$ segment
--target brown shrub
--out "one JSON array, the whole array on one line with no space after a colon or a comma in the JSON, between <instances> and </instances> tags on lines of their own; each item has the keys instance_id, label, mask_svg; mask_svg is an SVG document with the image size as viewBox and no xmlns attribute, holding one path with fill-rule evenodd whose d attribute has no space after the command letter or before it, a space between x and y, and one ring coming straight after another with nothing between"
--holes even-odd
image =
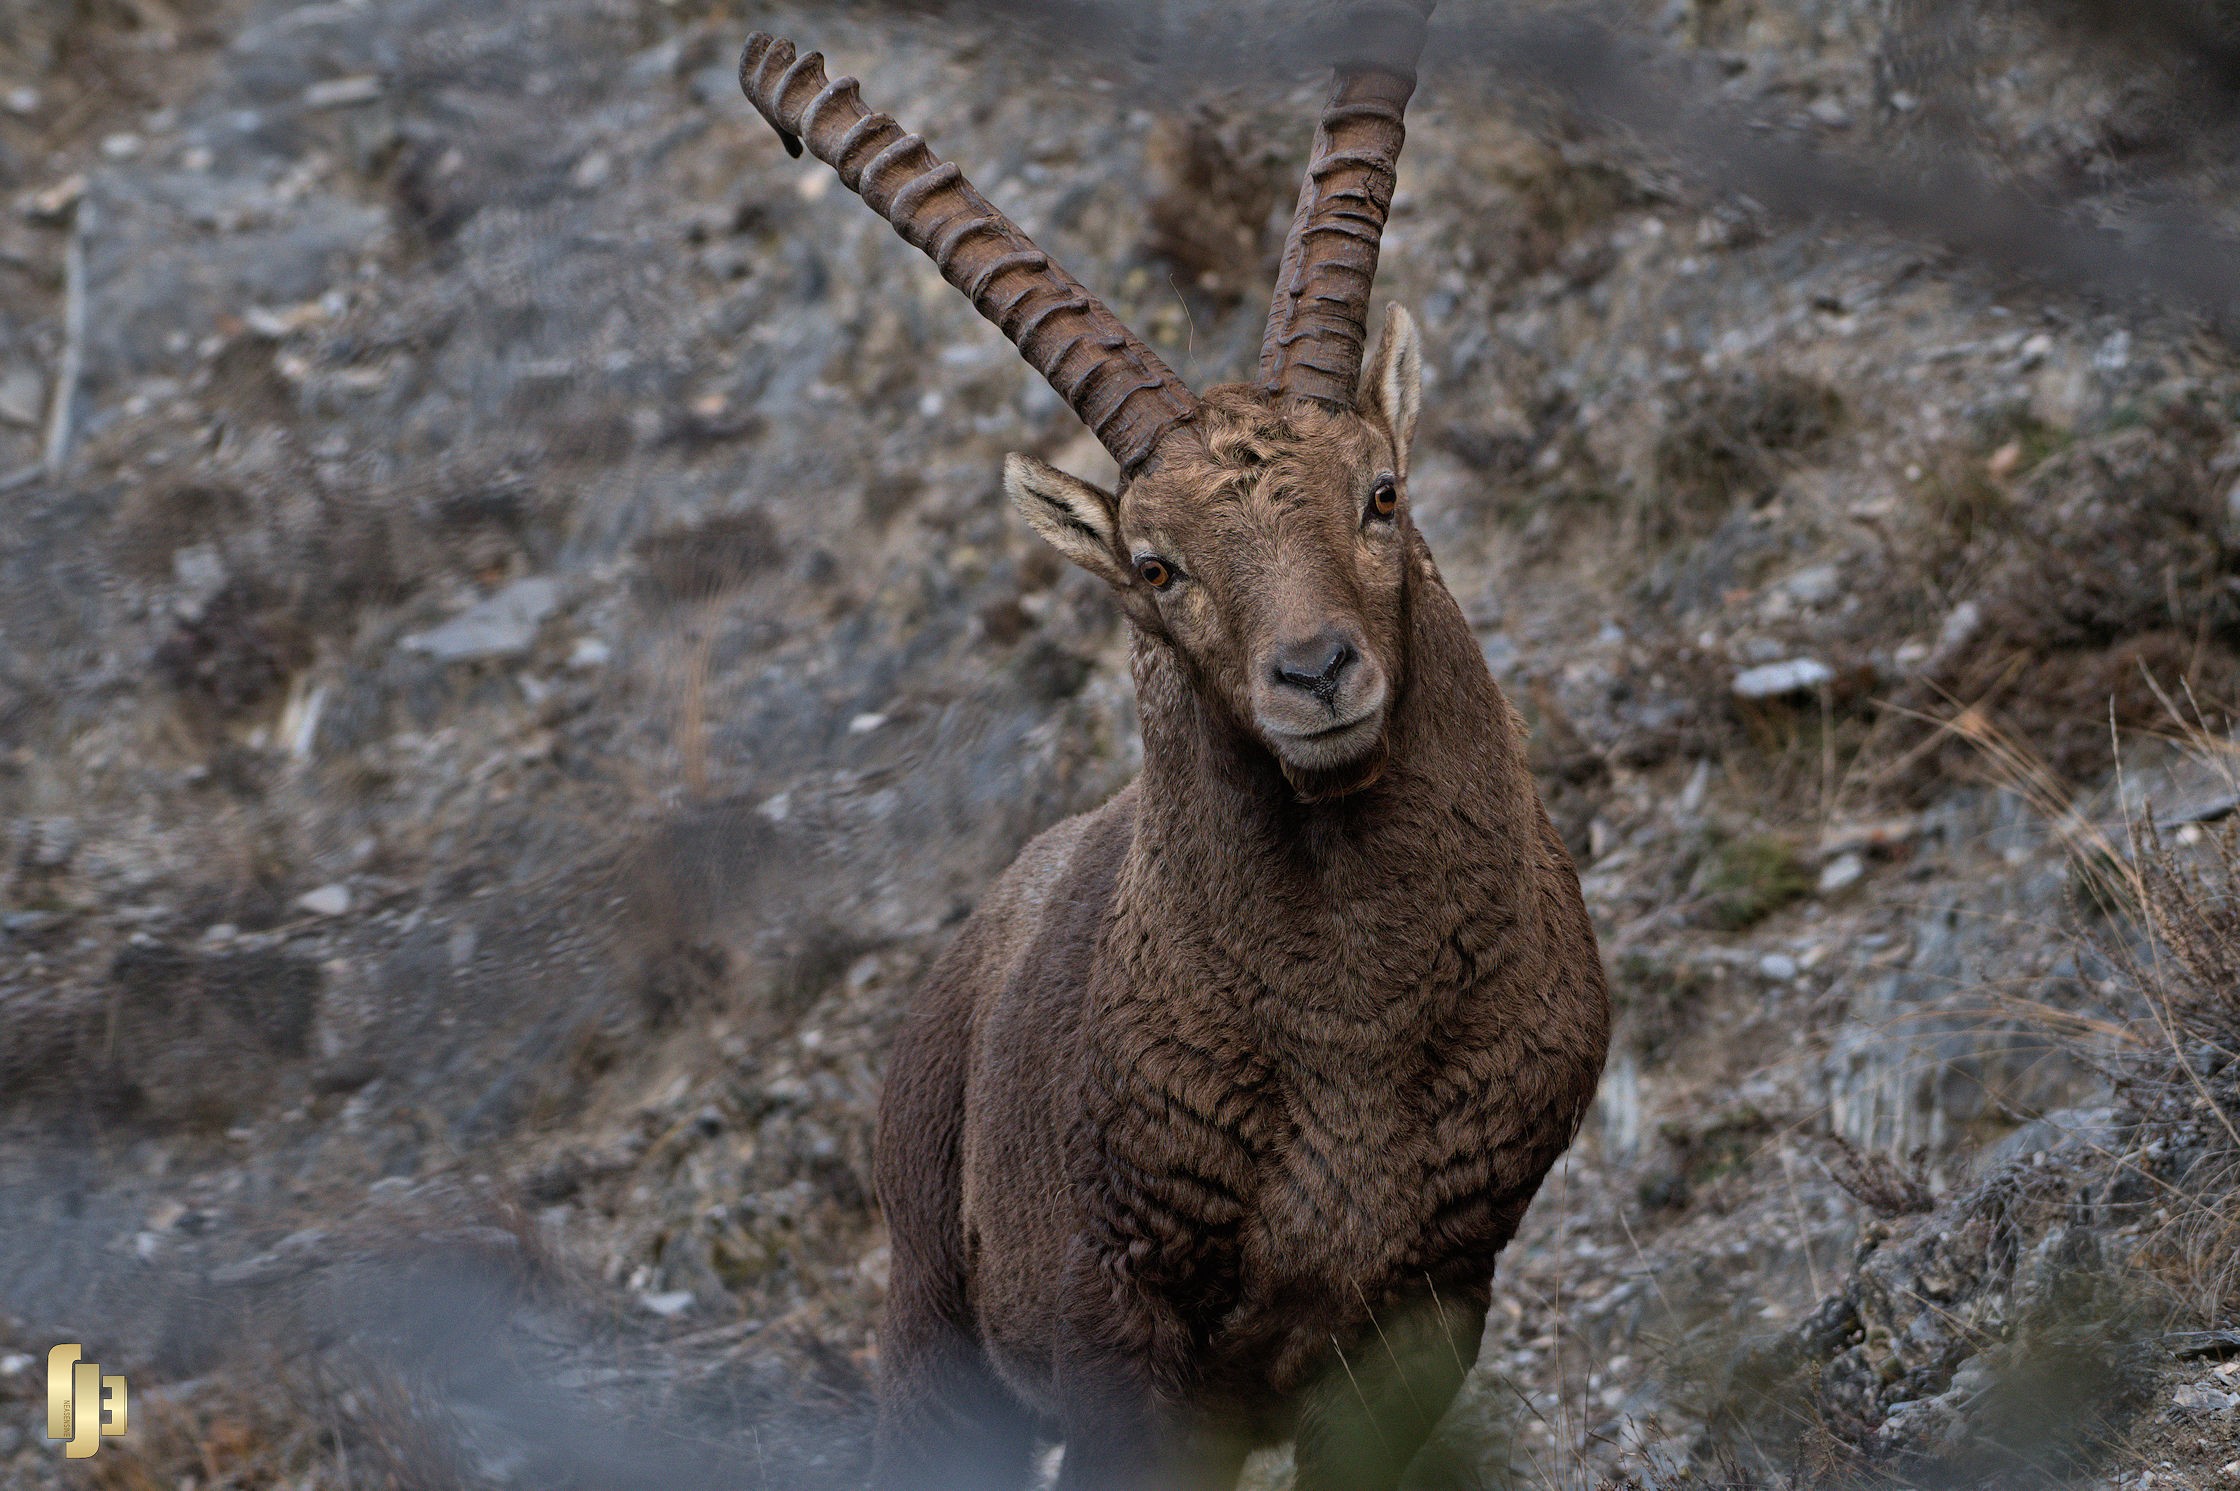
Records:
<instances>
[{"instance_id":1,"label":"brown shrub","mask_svg":"<svg viewBox=\"0 0 2240 1491\"><path fill-rule=\"evenodd\" d=\"M1841 399L1824 385L1783 370L1747 371L1690 385L1686 400L1670 411L1654 457L1656 489L1643 511L1651 537L1668 538L1702 531L1718 522L1738 501L1759 500L1771 493L1784 470L1784 458L1815 447L1836 432L1842 411Z\"/></svg>"},{"instance_id":2,"label":"brown shrub","mask_svg":"<svg viewBox=\"0 0 2240 1491\"><path fill-rule=\"evenodd\" d=\"M1272 217L1293 174L1262 131L1218 108L1201 105L1178 118L1161 118L1154 126L1146 148L1145 170L1155 188L1147 204L1146 250L1174 265L1188 285L1228 300L1259 290L1273 269Z\"/></svg>"}]
</instances>

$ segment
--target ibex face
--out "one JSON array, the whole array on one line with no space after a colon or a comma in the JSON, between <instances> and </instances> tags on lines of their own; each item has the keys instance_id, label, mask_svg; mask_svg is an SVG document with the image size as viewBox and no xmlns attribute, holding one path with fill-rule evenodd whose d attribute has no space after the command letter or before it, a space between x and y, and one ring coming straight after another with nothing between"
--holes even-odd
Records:
<instances>
[{"instance_id":1,"label":"ibex face","mask_svg":"<svg viewBox=\"0 0 2240 1491\"><path fill-rule=\"evenodd\" d=\"M1405 671L1403 585L1408 556L1407 456L1419 399L1420 363L1412 319L1396 307L1356 411L1234 386L1208 392L1193 423L1166 437L1155 460L1116 497L1029 457L1013 456L1005 468L1009 495L1025 516L1059 551L1113 586L1135 627L1175 649L1210 709L1258 738L1303 789L1312 780L1318 795L1364 784L1382 759L1387 708Z\"/></svg>"}]
</instances>

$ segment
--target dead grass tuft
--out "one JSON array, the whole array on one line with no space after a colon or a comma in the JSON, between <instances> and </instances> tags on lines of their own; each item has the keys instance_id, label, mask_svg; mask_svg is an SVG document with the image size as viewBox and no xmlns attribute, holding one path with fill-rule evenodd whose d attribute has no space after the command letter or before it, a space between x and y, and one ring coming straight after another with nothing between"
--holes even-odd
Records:
<instances>
[{"instance_id":1,"label":"dead grass tuft","mask_svg":"<svg viewBox=\"0 0 2240 1491\"><path fill-rule=\"evenodd\" d=\"M783 549L776 526L762 509L749 508L657 532L640 541L635 549L643 565L643 584L650 600L690 605L716 599L783 561Z\"/></svg>"},{"instance_id":2,"label":"dead grass tuft","mask_svg":"<svg viewBox=\"0 0 2240 1491\"><path fill-rule=\"evenodd\" d=\"M1793 372L1747 370L1692 386L1686 401L1670 413L1654 454L1655 492L1652 501L1642 504L1637 515L1652 539L1667 540L1701 534L1716 525L1739 502L1762 500L1774 491L1791 457L1823 443L1838 430L1843 402L1832 389Z\"/></svg>"},{"instance_id":3,"label":"dead grass tuft","mask_svg":"<svg viewBox=\"0 0 2240 1491\"><path fill-rule=\"evenodd\" d=\"M2144 1168L2161 1184L2160 1222L2145 1235L2139 1261L2169 1285L2202 1327L2225 1328L2240 1311L2240 1064L2240 827L2232 820L2209 832L2192 825L2167 835L2150 816L2133 827L2128 853L2120 866L2135 918L2101 922L2092 939L2137 999L2136 1055L2116 1071L2120 1094L2142 1123Z\"/></svg>"},{"instance_id":4,"label":"dead grass tuft","mask_svg":"<svg viewBox=\"0 0 2240 1491\"><path fill-rule=\"evenodd\" d=\"M1936 1204L1926 1168L1927 1148L1916 1149L1903 1164L1879 1151L1862 1151L1840 1135L1830 1135L1832 1153L1826 1166L1840 1187L1873 1214L1886 1219L1931 1212Z\"/></svg>"},{"instance_id":5,"label":"dead grass tuft","mask_svg":"<svg viewBox=\"0 0 2240 1491\"><path fill-rule=\"evenodd\" d=\"M283 605L253 583L235 581L219 593L196 618L183 619L154 655L157 675L187 702L191 719L212 725L239 719L276 700L285 691L292 676L311 661L311 639Z\"/></svg>"},{"instance_id":6,"label":"dead grass tuft","mask_svg":"<svg viewBox=\"0 0 2240 1491\"><path fill-rule=\"evenodd\" d=\"M1994 779L2021 795L2053 828L2069 852L2083 949L2113 975L2102 985L2120 1001L2112 1018L2092 1021L2045 1019L2046 1034L2110 1077L2132 1135L2126 1154L2106 1156L2105 1198L2133 1220L2129 1263L2162 1287L2178 1317L2207 1328L2226 1328L2240 1312L2240 938L2240 821L2186 822L2166 830L2149 811L2106 827L2084 812L2043 758L1975 710L1952 725L1980 752ZM2225 782L2228 802L2240 799L2233 740L2209 728L2198 708L2184 712L2167 693L2157 693L2172 737L2184 754Z\"/></svg>"},{"instance_id":7,"label":"dead grass tuft","mask_svg":"<svg viewBox=\"0 0 2240 1491\"><path fill-rule=\"evenodd\" d=\"M1145 171L1155 189L1146 206L1145 249L1175 267L1183 284L1229 304L1258 289L1270 271L1274 255L1273 215L1289 182L1297 177L1256 123L1211 105L1200 105L1178 118L1163 118L1155 125L1146 148Z\"/></svg>"}]
</instances>

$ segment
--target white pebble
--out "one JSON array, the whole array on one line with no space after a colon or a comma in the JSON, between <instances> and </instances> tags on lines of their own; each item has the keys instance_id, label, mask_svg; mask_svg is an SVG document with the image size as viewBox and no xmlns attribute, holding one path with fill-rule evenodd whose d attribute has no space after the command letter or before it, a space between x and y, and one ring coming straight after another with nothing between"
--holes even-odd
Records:
<instances>
[{"instance_id":1,"label":"white pebble","mask_svg":"<svg viewBox=\"0 0 2240 1491\"><path fill-rule=\"evenodd\" d=\"M1823 896L1831 895L1846 889L1860 881L1865 876L1865 863L1859 854L1846 852L1829 861L1821 870L1817 884L1818 893Z\"/></svg>"},{"instance_id":2,"label":"white pebble","mask_svg":"<svg viewBox=\"0 0 2240 1491\"><path fill-rule=\"evenodd\" d=\"M1748 669L1735 678L1732 689L1738 697L1748 700L1763 700L1811 691L1832 681L1835 672L1828 665L1814 658L1797 658Z\"/></svg>"},{"instance_id":3,"label":"white pebble","mask_svg":"<svg viewBox=\"0 0 2240 1491\"><path fill-rule=\"evenodd\" d=\"M382 97L383 87L380 77L369 75L360 75L331 80L312 85L304 91L303 102L306 107L317 109L344 107L372 102Z\"/></svg>"},{"instance_id":4,"label":"white pebble","mask_svg":"<svg viewBox=\"0 0 2240 1491\"><path fill-rule=\"evenodd\" d=\"M341 916L348 912L352 903L350 889L342 883L330 883L299 896L295 903L299 909L314 916L327 917Z\"/></svg>"}]
</instances>

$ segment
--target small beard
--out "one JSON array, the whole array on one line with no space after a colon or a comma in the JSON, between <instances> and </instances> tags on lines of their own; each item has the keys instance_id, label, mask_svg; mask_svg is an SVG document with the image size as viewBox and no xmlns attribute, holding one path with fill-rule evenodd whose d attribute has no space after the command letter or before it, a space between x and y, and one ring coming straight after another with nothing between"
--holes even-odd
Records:
<instances>
[{"instance_id":1,"label":"small beard","mask_svg":"<svg viewBox=\"0 0 2240 1491\"><path fill-rule=\"evenodd\" d=\"M1376 784L1383 776L1389 763L1388 737L1380 735L1373 749L1355 761L1339 766L1327 768L1296 767L1278 757L1283 774L1302 805L1314 805L1332 802L1361 792Z\"/></svg>"}]
</instances>

